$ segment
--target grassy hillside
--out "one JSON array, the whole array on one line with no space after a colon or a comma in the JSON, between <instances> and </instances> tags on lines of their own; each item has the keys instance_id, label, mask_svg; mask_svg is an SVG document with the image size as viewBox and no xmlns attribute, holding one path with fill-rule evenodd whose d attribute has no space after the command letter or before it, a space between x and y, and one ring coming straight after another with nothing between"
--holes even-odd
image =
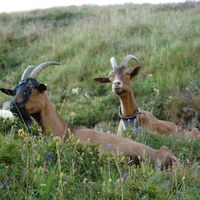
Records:
<instances>
[{"instance_id":1,"label":"grassy hillside","mask_svg":"<svg viewBox=\"0 0 200 200\"><path fill-rule=\"evenodd\" d=\"M1 72L0 87L13 87L18 81L23 70L30 64L38 64L47 60L53 60L61 62L61 66L56 66L41 73L37 80L48 84L48 93L62 117L69 123L91 127L97 125L105 130L116 131L118 120L118 111L119 103L117 98L111 91L111 85L100 85L94 82L93 78L99 76L107 76L110 69L110 57L115 56L119 63L126 54L135 54L142 63L141 73L133 80L133 89L139 107L152 111L157 117L179 123L181 110L185 106L191 107L200 112L200 81L199 77L200 61L199 57L200 53L200 3L187 3L173 5L137 5L129 4L118 6L95 7L97 6L67 7L9 14L4 13L0 14L0 68ZM111 156L100 157L95 146L88 147L72 142L62 148L58 139L50 136L39 137L37 126L33 125L31 132L34 136L27 134L23 125L17 120L13 122L0 120L0 199L133 199L200 199L200 176L200 168L199 164L200 156L200 142L186 139L179 136L170 136L164 137L152 132L143 130L141 134L134 136L134 139L158 149L162 145L168 145L180 159L181 167L173 173L163 172L145 166L139 169L127 166L124 160L117 160ZM3 94L0 94L0 102L9 98Z\"/></svg>"}]
</instances>

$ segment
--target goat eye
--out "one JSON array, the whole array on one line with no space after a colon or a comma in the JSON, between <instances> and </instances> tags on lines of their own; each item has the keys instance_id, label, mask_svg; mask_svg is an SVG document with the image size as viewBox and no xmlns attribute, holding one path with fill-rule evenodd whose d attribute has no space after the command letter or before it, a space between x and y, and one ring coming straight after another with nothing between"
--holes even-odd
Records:
<instances>
[{"instance_id":1,"label":"goat eye","mask_svg":"<svg viewBox=\"0 0 200 200\"><path fill-rule=\"evenodd\" d=\"M28 90L24 90L24 95L28 95L29 91L28 93Z\"/></svg>"}]
</instances>

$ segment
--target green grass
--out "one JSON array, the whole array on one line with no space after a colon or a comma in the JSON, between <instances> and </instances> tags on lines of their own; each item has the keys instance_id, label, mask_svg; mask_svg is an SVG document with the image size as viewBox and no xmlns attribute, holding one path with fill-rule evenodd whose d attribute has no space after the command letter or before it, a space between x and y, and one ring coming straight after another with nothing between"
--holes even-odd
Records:
<instances>
[{"instance_id":1,"label":"green grass","mask_svg":"<svg viewBox=\"0 0 200 200\"><path fill-rule=\"evenodd\" d=\"M199 179L200 169L199 164L200 146L199 140L188 140L179 136L159 136L155 133L143 130L131 137L136 140L157 148L163 145L168 145L180 159L180 166L171 172L161 171L144 163L140 169L134 166L128 166L126 158L120 157L116 158L111 155L100 155L98 151L98 145L87 145L77 142L72 139L63 145L58 137L47 136L38 135L38 130L36 125L31 126L28 134L23 128L23 124L16 120L13 123L8 120L1 120L1 132L0 139L1 143L0 150L0 182L1 186L0 195L2 199L139 199L143 198L152 199L199 199L200 195L199 189L200 185ZM9 134L6 128L11 128Z\"/></svg>"},{"instance_id":2,"label":"green grass","mask_svg":"<svg viewBox=\"0 0 200 200\"><path fill-rule=\"evenodd\" d=\"M111 85L99 85L93 81L94 77L107 76L110 69L110 57L115 56L118 62L127 54L135 54L142 62L142 71L133 81L133 90L139 107L152 111L157 117L179 123L179 117L183 106L188 106L200 111L199 76L199 63L200 45L199 38L200 26L199 19L200 3L185 3L183 4L159 5L138 5L128 4L120 6L113 6L99 7L95 6L67 7L9 14L4 13L0 14L0 66L1 74L0 87L12 87L18 83L22 72L29 64L38 64L47 60L53 60L61 62L61 66L55 66L41 73L37 80L48 84L48 93L61 116L68 122L75 125L81 125L116 132L118 121L119 100L111 91ZM155 148L165 145L169 146L180 160L180 167L171 173L157 170L147 165L137 168L133 166L127 166L125 158L115 158L111 155L100 156L97 150L97 146L89 146L71 141L64 145L60 145L59 139L51 136L41 136L36 124L31 127L30 133L26 133L24 125L17 120L13 122L1 119L0 124L0 199L120 199L200 199L200 175L200 151L199 140L189 140L180 136L161 136L153 132L143 130L141 134L132 135L128 132L126 136ZM8 98L5 94L0 94L0 102ZM71 92L78 87L78 93ZM123 178L124 174L128 174L127 179ZM130 62L131 67L135 66Z\"/></svg>"}]
</instances>

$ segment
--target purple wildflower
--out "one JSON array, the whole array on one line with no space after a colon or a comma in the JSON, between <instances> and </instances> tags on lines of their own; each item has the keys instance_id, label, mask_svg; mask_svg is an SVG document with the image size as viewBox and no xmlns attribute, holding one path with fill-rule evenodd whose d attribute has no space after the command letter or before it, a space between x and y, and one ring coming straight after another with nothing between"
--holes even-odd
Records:
<instances>
[{"instance_id":1,"label":"purple wildflower","mask_svg":"<svg viewBox=\"0 0 200 200\"><path fill-rule=\"evenodd\" d=\"M124 180L125 179L130 175L127 173L125 173L123 176Z\"/></svg>"},{"instance_id":2,"label":"purple wildflower","mask_svg":"<svg viewBox=\"0 0 200 200\"><path fill-rule=\"evenodd\" d=\"M46 159L48 161L50 161L53 157L53 155L51 154L47 154Z\"/></svg>"},{"instance_id":3,"label":"purple wildflower","mask_svg":"<svg viewBox=\"0 0 200 200\"><path fill-rule=\"evenodd\" d=\"M161 170L162 166L161 164L157 164L156 167L156 169Z\"/></svg>"},{"instance_id":4,"label":"purple wildflower","mask_svg":"<svg viewBox=\"0 0 200 200\"><path fill-rule=\"evenodd\" d=\"M112 145L108 144L107 144L108 148Z\"/></svg>"},{"instance_id":5,"label":"purple wildflower","mask_svg":"<svg viewBox=\"0 0 200 200\"><path fill-rule=\"evenodd\" d=\"M136 133L136 129L134 128L132 132L135 133Z\"/></svg>"}]
</instances>

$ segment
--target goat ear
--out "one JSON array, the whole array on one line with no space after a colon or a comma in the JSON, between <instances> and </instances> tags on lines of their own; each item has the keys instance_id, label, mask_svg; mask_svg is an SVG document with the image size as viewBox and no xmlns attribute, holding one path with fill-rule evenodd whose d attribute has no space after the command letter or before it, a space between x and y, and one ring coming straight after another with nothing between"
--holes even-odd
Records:
<instances>
[{"instance_id":1,"label":"goat ear","mask_svg":"<svg viewBox=\"0 0 200 200\"><path fill-rule=\"evenodd\" d=\"M139 71L140 73L141 66L138 66L136 67L132 70L131 70L130 74L131 78L137 75L138 75Z\"/></svg>"},{"instance_id":2,"label":"goat ear","mask_svg":"<svg viewBox=\"0 0 200 200\"><path fill-rule=\"evenodd\" d=\"M38 88L40 92L46 91L47 89L45 84L39 84L39 87Z\"/></svg>"},{"instance_id":3,"label":"goat ear","mask_svg":"<svg viewBox=\"0 0 200 200\"><path fill-rule=\"evenodd\" d=\"M110 81L110 79L108 78L98 77L100 78L94 78L95 81L101 83L109 83Z\"/></svg>"},{"instance_id":4,"label":"goat ear","mask_svg":"<svg viewBox=\"0 0 200 200\"><path fill-rule=\"evenodd\" d=\"M14 91L10 89L2 88L0 88L0 91L10 96L15 96Z\"/></svg>"}]
</instances>

